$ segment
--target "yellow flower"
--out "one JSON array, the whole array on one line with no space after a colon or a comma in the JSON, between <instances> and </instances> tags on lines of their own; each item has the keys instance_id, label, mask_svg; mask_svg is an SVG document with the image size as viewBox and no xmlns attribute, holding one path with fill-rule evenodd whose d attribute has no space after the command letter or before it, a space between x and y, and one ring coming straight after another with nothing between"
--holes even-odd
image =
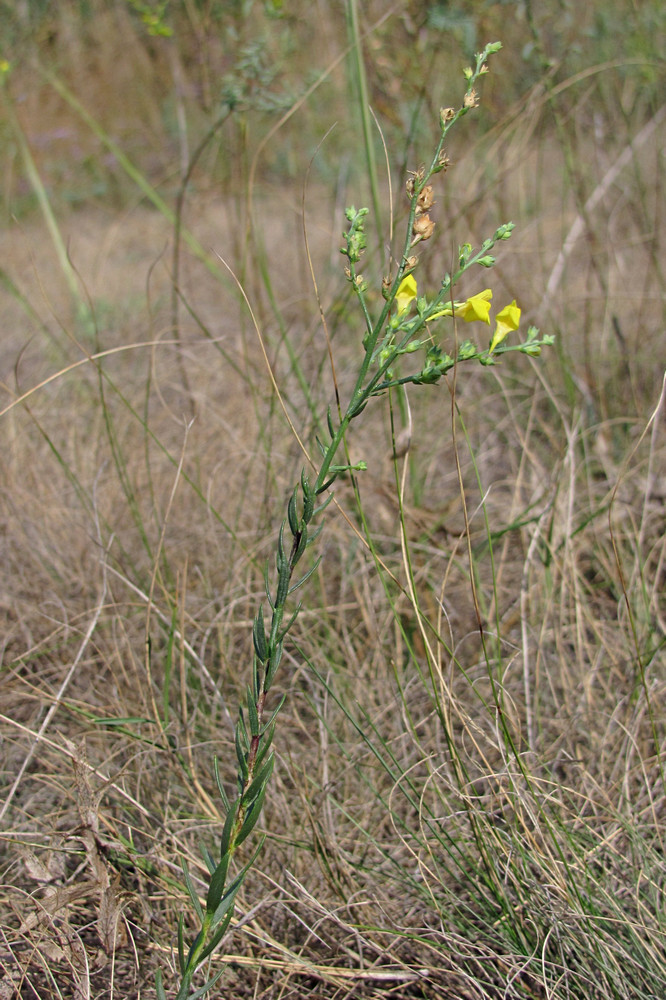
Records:
<instances>
[{"instance_id":1,"label":"yellow flower","mask_svg":"<svg viewBox=\"0 0 666 1000\"><path fill-rule=\"evenodd\" d=\"M399 286L396 294L395 301L397 308L397 314L401 315L407 311L417 296L417 283L413 275L409 275L402 280Z\"/></svg>"},{"instance_id":2,"label":"yellow flower","mask_svg":"<svg viewBox=\"0 0 666 1000\"><path fill-rule=\"evenodd\" d=\"M509 332L517 330L519 325L521 310L516 304L516 299L513 302L505 307L497 314L496 321L496 328L490 346L490 352L492 353L498 345L502 342Z\"/></svg>"},{"instance_id":3,"label":"yellow flower","mask_svg":"<svg viewBox=\"0 0 666 1000\"><path fill-rule=\"evenodd\" d=\"M491 305L492 293L492 289L484 289L483 291L467 299L466 302L456 308L455 315L461 317L465 322L480 321L490 324L489 314Z\"/></svg>"},{"instance_id":4,"label":"yellow flower","mask_svg":"<svg viewBox=\"0 0 666 1000\"><path fill-rule=\"evenodd\" d=\"M456 301L453 306L449 305L443 308L428 319L433 320L445 316L450 316L454 315L462 318L465 322L482 321L490 324L489 315L492 296L492 289L486 289L461 303Z\"/></svg>"}]
</instances>

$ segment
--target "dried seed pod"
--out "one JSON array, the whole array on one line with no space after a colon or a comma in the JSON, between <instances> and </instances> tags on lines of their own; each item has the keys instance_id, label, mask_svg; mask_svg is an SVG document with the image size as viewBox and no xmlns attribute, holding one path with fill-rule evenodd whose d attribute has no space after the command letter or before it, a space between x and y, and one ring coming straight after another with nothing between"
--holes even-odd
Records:
<instances>
[{"instance_id":1,"label":"dried seed pod","mask_svg":"<svg viewBox=\"0 0 666 1000\"><path fill-rule=\"evenodd\" d=\"M420 212L426 212L431 208L434 203L434 194L432 185L426 185L419 194L417 201L417 210Z\"/></svg>"},{"instance_id":2,"label":"dried seed pod","mask_svg":"<svg viewBox=\"0 0 666 1000\"><path fill-rule=\"evenodd\" d=\"M426 240L430 238L434 232L435 224L428 214L424 214L415 219L413 226L413 236L420 240Z\"/></svg>"},{"instance_id":3,"label":"dried seed pod","mask_svg":"<svg viewBox=\"0 0 666 1000\"><path fill-rule=\"evenodd\" d=\"M446 108L441 108L439 115L440 125L442 128L455 117L455 111L451 106Z\"/></svg>"}]
</instances>

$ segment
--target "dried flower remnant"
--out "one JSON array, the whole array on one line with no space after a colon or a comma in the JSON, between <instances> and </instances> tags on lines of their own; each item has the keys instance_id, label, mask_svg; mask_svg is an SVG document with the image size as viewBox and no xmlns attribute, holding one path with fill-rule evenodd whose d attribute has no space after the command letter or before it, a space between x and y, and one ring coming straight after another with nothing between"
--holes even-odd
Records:
<instances>
[{"instance_id":1,"label":"dried flower remnant","mask_svg":"<svg viewBox=\"0 0 666 1000\"><path fill-rule=\"evenodd\" d=\"M435 228L435 224L428 214L424 214L415 219L412 230L413 238L411 245L412 247L421 241L429 239L432 235Z\"/></svg>"},{"instance_id":2,"label":"dried flower remnant","mask_svg":"<svg viewBox=\"0 0 666 1000\"><path fill-rule=\"evenodd\" d=\"M426 185L420 193L417 199L417 213L423 213L428 211L434 203L434 194L432 185Z\"/></svg>"}]
</instances>

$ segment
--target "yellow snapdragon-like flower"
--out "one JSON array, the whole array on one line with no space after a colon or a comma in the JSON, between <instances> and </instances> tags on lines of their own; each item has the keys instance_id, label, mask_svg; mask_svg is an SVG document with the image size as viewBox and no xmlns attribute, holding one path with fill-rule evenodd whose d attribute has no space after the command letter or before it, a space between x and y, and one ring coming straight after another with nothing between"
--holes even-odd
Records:
<instances>
[{"instance_id":1,"label":"yellow snapdragon-like flower","mask_svg":"<svg viewBox=\"0 0 666 1000\"><path fill-rule=\"evenodd\" d=\"M492 289L486 289L462 302L456 302L445 307L428 319L433 320L445 316L456 316L461 318L466 322L480 321L490 324L489 316L492 297Z\"/></svg>"},{"instance_id":2,"label":"yellow snapdragon-like flower","mask_svg":"<svg viewBox=\"0 0 666 1000\"><path fill-rule=\"evenodd\" d=\"M521 310L516 304L516 300L513 300L510 304L506 306L497 314L495 331L490 346L491 354L499 344L504 340L508 333L518 329L521 314Z\"/></svg>"},{"instance_id":3,"label":"yellow snapdragon-like flower","mask_svg":"<svg viewBox=\"0 0 666 1000\"><path fill-rule=\"evenodd\" d=\"M489 324L490 320L489 315L491 306L492 294L492 289L484 289L484 290L469 298L461 305L455 309L455 315L460 317L466 322L481 321Z\"/></svg>"},{"instance_id":4,"label":"yellow snapdragon-like flower","mask_svg":"<svg viewBox=\"0 0 666 1000\"><path fill-rule=\"evenodd\" d=\"M395 299L395 303L397 308L397 314L401 315L407 311L417 296L417 282L411 274L402 280L398 288Z\"/></svg>"}]
</instances>

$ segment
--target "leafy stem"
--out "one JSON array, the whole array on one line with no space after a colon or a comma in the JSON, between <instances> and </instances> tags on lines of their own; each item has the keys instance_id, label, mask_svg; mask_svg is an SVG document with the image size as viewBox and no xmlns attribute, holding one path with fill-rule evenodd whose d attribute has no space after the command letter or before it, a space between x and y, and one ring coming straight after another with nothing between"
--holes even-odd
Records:
<instances>
[{"instance_id":1,"label":"leafy stem","mask_svg":"<svg viewBox=\"0 0 666 1000\"><path fill-rule=\"evenodd\" d=\"M430 178L448 166L443 143L451 127L476 104L475 82L486 70L486 58L501 47L496 42L477 55L475 68L466 70L467 88L461 108L440 111L440 138L429 167L417 170L406 183L410 204L402 253L394 278L385 278L382 287L385 303L374 320L360 266L366 246L365 221L369 209L347 208L348 227L344 235L345 274L358 298L366 332L362 338L363 353L356 380L345 409L339 410L337 426L328 410L328 442L318 441L322 457L313 483L303 471L288 500L286 514L279 530L272 579L267 566L265 580L268 622L261 602L252 626L253 660L251 678L235 729L237 768L236 795L229 800L215 763L215 774L225 816L217 858L202 848L210 879L204 904L200 900L184 864L185 885L200 927L186 952L183 916L178 925L178 955L181 979L176 1000L193 1000L209 991L221 973L216 974L190 994L194 974L221 941L231 922L236 896L260 849L262 843L234 876L231 872L235 854L255 828L260 816L274 764L273 740L277 718L284 698L269 712L268 697L282 658L284 643L300 612L300 602L288 613L291 599L317 569L318 559L300 576L296 569L322 529L311 525L332 498L320 503L320 497L346 470L366 467L335 464L335 459L351 422L361 414L370 399L395 386L435 383L456 364L471 361L492 366L502 354L517 350L533 356L553 340L530 327L525 342L509 347L503 341L508 331L517 329L520 311L514 302L498 314L496 331L487 349L480 350L468 340L461 344L454 360L435 343L430 330L440 318L460 314L463 318L488 320L491 292L488 288L463 304L452 301L452 289L471 267L492 267L496 259L490 254L496 243L510 237L513 226L510 222L498 228L476 253L468 243L459 248L457 272L445 276L434 299L419 298L412 274L418 263L413 248L430 238L436 226L428 213L434 201ZM394 365L423 348L426 356L416 369L404 375L394 374ZM156 979L158 1000L167 1000L160 974Z\"/></svg>"}]
</instances>

